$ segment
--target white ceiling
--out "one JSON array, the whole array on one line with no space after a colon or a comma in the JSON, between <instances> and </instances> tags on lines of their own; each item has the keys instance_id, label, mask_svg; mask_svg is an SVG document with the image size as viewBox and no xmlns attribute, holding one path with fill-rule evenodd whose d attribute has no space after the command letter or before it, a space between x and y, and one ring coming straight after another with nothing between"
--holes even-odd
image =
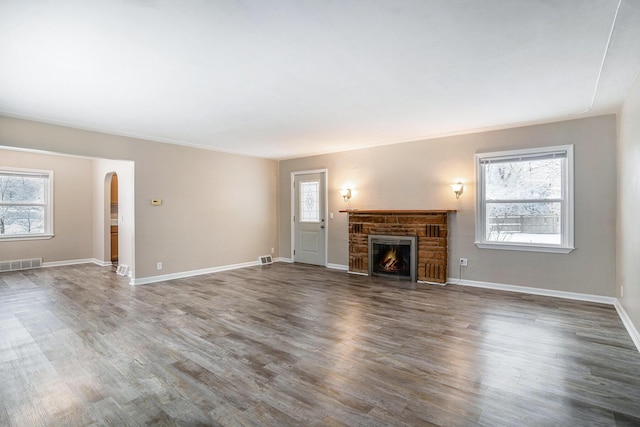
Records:
<instances>
[{"instance_id":1,"label":"white ceiling","mask_svg":"<svg viewBox=\"0 0 640 427\"><path fill-rule=\"evenodd\" d=\"M640 0L201 0L0 0L0 114L150 139L280 159L473 131L616 112L640 68Z\"/></svg>"}]
</instances>

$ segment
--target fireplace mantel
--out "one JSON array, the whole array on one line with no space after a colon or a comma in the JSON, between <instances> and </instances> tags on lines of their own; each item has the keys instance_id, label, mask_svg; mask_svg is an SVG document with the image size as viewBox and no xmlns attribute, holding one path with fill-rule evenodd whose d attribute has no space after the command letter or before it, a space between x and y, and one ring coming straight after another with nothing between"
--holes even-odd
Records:
<instances>
[{"instance_id":1,"label":"fireplace mantel","mask_svg":"<svg viewBox=\"0 0 640 427\"><path fill-rule=\"evenodd\" d=\"M404 214L433 214L454 213L458 211L454 210L369 210L349 209L341 210L338 212L343 213L370 214L385 214L389 215Z\"/></svg>"},{"instance_id":2,"label":"fireplace mantel","mask_svg":"<svg viewBox=\"0 0 640 427\"><path fill-rule=\"evenodd\" d=\"M448 215L457 211L453 210L365 210L349 209L344 211L349 214L349 272L363 274L368 274L368 236L372 234L376 235L417 236L418 246L417 280L425 282L446 283L447 276L448 250Z\"/></svg>"}]
</instances>

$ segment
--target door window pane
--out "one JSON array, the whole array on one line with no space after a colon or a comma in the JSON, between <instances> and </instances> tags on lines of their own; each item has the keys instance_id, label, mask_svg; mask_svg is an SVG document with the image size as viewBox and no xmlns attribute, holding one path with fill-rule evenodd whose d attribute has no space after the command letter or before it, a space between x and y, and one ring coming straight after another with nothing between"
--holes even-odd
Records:
<instances>
[{"instance_id":1,"label":"door window pane","mask_svg":"<svg viewBox=\"0 0 640 427\"><path fill-rule=\"evenodd\" d=\"M309 182L300 182L299 188L300 194L300 222L320 222L320 210L319 201L320 181L311 181Z\"/></svg>"}]
</instances>

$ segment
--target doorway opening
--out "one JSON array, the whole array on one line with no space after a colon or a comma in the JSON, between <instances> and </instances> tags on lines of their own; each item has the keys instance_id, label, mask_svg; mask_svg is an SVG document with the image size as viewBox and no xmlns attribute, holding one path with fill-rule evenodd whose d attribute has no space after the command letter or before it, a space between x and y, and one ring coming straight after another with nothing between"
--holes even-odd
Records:
<instances>
[{"instance_id":1,"label":"doorway opening","mask_svg":"<svg viewBox=\"0 0 640 427\"><path fill-rule=\"evenodd\" d=\"M113 173L110 180L110 210L110 259L112 264L116 269L118 266L119 255L118 246L118 178L117 173Z\"/></svg>"}]
</instances>

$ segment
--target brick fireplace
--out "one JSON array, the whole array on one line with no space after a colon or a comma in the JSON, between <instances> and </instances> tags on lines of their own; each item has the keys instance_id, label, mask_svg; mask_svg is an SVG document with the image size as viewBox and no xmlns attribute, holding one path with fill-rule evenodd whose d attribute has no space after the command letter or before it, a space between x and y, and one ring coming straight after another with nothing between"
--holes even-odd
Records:
<instances>
[{"instance_id":1,"label":"brick fireplace","mask_svg":"<svg viewBox=\"0 0 640 427\"><path fill-rule=\"evenodd\" d=\"M349 217L349 272L365 274L369 274L369 260L368 245L369 235L404 236L417 236L417 281L440 283L446 283L448 259L448 214L456 211L450 210L395 211L391 210L347 210Z\"/></svg>"}]
</instances>

